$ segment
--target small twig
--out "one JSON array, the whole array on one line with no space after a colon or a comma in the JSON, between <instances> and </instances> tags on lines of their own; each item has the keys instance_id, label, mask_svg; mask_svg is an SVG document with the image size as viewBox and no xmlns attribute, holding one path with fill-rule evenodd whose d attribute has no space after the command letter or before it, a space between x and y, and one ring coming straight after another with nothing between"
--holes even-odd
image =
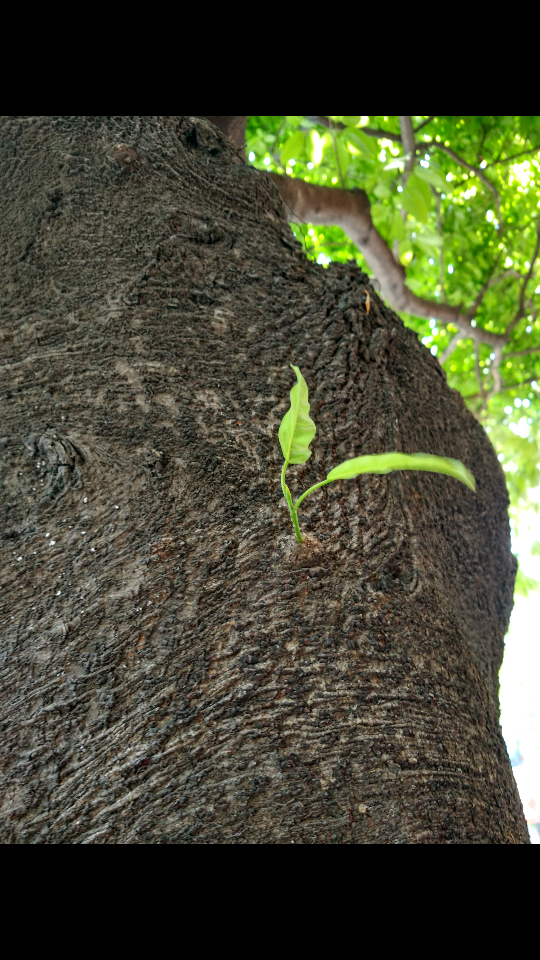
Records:
<instances>
[{"instance_id":1,"label":"small twig","mask_svg":"<svg viewBox=\"0 0 540 960\"><path fill-rule=\"evenodd\" d=\"M431 122L434 118L434 116L430 116L416 127L415 129L414 127L414 134L418 133L421 129Z\"/></svg>"},{"instance_id":2,"label":"small twig","mask_svg":"<svg viewBox=\"0 0 540 960\"><path fill-rule=\"evenodd\" d=\"M525 385L529 385L539 381L537 376L518 382L510 383L511 384L506 383L503 385L500 392L505 392L508 390L518 388ZM475 394L469 395L463 397L464 400L471 400L479 398L481 396L480 392Z\"/></svg>"},{"instance_id":3,"label":"small twig","mask_svg":"<svg viewBox=\"0 0 540 960\"><path fill-rule=\"evenodd\" d=\"M378 138L379 139L385 139L401 144L402 141L400 136L381 129L377 129L365 127L363 127L362 132L369 136Z\"/></svg>"},{"instance_id":4,"label":"small twig","mask_svg":"<svg viewBox=\"0 0 540 960\"><path fill-rule=\"evenodd\" d=\"M410 116L399 116L399 120L401 133L401 138L404 154L408 155L403 172L403 187L405 187L409 176L412 172L414 168L416 146L414 137L414 133L412 125L412 120Z\"/></svg>"},{"instance_id":5,"label":"small twig","mask_svg":"<svg viewBox=\"0 0 540 960\"><path fill-rule=\"evenodd\" d=\"M362 132L369 136L383 139L387 139L401 144L401 136L381 129L376 129L363 127ZM350 129L346 125L340 122L330 121L328 117L318 116L306 116L307 120L326 127L330 130L333 123L333 129L340 130Z\"/></svg>"},{"instance_id":6,"label":"small twig","mask_svg":"<svg viewBox=\"0 0 540 960\"><path fill-rule=\"evenodd\" d=\"M501 164L511 162L516 159L522 156L530 154L540 150L540 143L534 147L520 152L516 154L506 158L502 159L498 159L487 164L486 165L485 169Z\"/></svg>"},{"instance_id":7,"label":"small twig","mask_svg":"<svg viewBox=\"0 0 540 960\"><path fill-rule=\"evenodd\" d=\"M540 347L535 347L533 348L529 348L517 351L513 351L503 354L503 359L531 354L540 352Z\"/></svg>"},{"instance_id":8,"label":"small twig","mask_svg":"<svg viewBox=\"0 0 540 960\"><path fill-rule=\"evenodd\" d=\"M511 276L515 278L521 278L522 274L514 268L508 268L496 277L490 278L489 285L490 287L501 281L506 278Z\"/></svg>"}]
</instances>

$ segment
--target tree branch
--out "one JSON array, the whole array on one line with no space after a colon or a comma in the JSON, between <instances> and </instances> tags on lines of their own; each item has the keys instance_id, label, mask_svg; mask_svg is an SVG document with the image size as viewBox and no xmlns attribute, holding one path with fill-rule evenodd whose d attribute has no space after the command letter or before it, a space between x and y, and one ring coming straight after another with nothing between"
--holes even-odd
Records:
<instances>
[{"instance_id":1,"label":"tree branch","mask_svg":"<svg viewBox=\"0 0 540 960\"><path fill-rule=\"evenodd\" d=\"M532 384L537 382L538 378L533 376L532 378L526 379L522 381L508 384L504 383L501 387L500 393L506 391L510 389L518 388L522 386ZM469 395L463 397L464 400L470 400L479 398L481 395L478 393Z\"/></svg>"},{"instance_id":2,"label":"tree branch","mask_svg":"<svg viewBox=\"0 0 540 960\"><path fill-rule=\"evenodd\" d=\"M470 319L460 308L416 296L405 284L406 273L402 265L396 262L387 243L375 228L371 217L369 200L364 190L344 190L307 183L301 179L270 173L268 175L276 185L286 206L289 219L294 222L341 227L359 249L380 284L381 294L389 303L393 309L410 313L418 317L438 319L441 323L453 323L463 336L472 338L474 342L483 342L495 347L504 345L506 340L503 336L472 326Z\"/></svg>"},{"instance_id":3,"label":"tree branch","mask_svg":"<svg viewBox=\"0 0 540 960\"><path fill-rule=\"evenodd\" d=\"M416 147L411 116L399 116L399 120L401 133L401 138L404 154L408 155L408 159L406 162L403 173L403 186L405 186L408 178L414 167Z\"/></svg>"},{"instance_id":4,"label":"tree branch","mask_svg":"<svg viewBox=\"0 0 540 960\"><path fill-rule=\"evenodd\" d=\"M528 348L521 350L517 351L513 351L503 354L503 359L519 356L531 354L540 352L540 347L535 347L533 348Z\"/></svg>"},{"instance_id":5,"label":"tree branch","mask_svg":"<svg viewBox=\"0 0 540 960\"><path fill-rule=\"evenodd\" d=\"M417 133L434 119L434 116L430 116L416 127L414 130L415 135Z\"/></svg>"},{"instance_id":6,"label":"tree branch","mask_svg":"<svg viewBox=\"0 0 540 960\"><path fill-rule=\"evenodd\" d=\"M499 282L507 277L511 276L518 279L523 276L516 269L512 268L508 268L496 277L493 277L489 282L489 286L492 286Z\"/></svg>"}]
</instances>

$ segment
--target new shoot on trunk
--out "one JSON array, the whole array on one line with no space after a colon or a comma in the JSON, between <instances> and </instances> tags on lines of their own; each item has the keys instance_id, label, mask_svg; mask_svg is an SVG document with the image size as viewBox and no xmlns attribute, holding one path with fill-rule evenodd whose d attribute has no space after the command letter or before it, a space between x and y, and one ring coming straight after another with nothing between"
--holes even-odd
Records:
<instances>
[{"instance_id":1,"label":"new shoot on trunk","mask_svg":"<svg viewBox=\"0 0 540 960\"><path fill-rule=\"evenodd\" d=\"M281 478L282 490L288 505L297 541L302 542L302 537L298 521L298 508L306 497L318 489L333 481L352 479L364 473L385 474L395 470L420 470L448 475L460 481L475 492L475 481L473 475L459 460L422 453L408 454L393 452L356 457L343 462L330 471L325 479L309 488L293 503L292 495L285 479L286 471L289 465L305 463L311 455L310 445L316 433L316 426L309 414L310 410L307 385L298 367L290 364L297 377L297 382L290 391L291 405L280 424L279 439L285 462L282 469Z\"/></svg>"}]
</instances>

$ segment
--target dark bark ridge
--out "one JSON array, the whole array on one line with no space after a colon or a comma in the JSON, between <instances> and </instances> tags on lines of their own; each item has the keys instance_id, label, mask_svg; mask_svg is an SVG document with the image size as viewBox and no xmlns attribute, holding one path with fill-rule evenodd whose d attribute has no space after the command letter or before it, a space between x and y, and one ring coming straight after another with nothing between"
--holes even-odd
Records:
<instances>
[{"instance_id":1,"label":"dark bark ridge","mask_svg":"<svg viewBox=\"0 0 540 960\"><path fill-rule=\"evenodd\" d=\"M0 800L0 838L6 843L528 843L525 821L498 723L497 682L514 580L504 475L487 438L429 353L384 304L355 265L331 265L327 271L307 261L291 235L280 196L268 177L245 166L213 124L198 118L3 118L0 154L0 215L2 414L2 642L0 662L3 785ZM289 472L293 494L318 480L345 457L388 450L421 451L460 458L476 474L477 495L446 476L397 473L331 485L306 501L301 528L316 539L297 549L279 483L281 460L277 433L294 379L288 363L299 364L308 384L317 433L310 462Z\"/></svg>"}]
</instances>

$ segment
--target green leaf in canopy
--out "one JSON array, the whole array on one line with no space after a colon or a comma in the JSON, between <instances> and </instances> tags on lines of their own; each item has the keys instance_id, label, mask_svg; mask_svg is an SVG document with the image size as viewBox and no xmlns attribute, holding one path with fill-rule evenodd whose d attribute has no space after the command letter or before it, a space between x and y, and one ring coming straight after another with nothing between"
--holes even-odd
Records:
<instances>
[{"instance_id":1,"label":"green leaf in canopy","mask_svg":"<svg viewBox=\"0 0 540 960\"><path fill-rule=\"evenodd\" d=\"M412 258L413 252L413 248L411 240L405 239L399 242L399 258L402 263L406 265L409 263Z\"/></svg>"},{"instance_id":2,"label":"green leaf in canopy","mask_svg":"<svg viewBox=\"0 0 540 960\"><path fill-rule=\"evenodd\" d=\"M424 253L430 257L434 257L438 256L442 245L442 239L437 234L428 233L422 234L415 239L415 245L419 247Z\"/></svg>"},{"instance_id":3,"label":"green leaf in canopy","mask_svg":"<svg viewBox=\"0 0 540 960\"><path fill-rule=\"evenodd\" d=\"M342 116L342 120L345 125L349 127L356 127L361 120L361 116Z\"/></svg>"},{"instance_id":4,"label":"green leaf in canopy","mask_svg":"<svg viewBox=\"0 0 540 960\"><path fill-rule=\"evenodd\" d=\"M528 576L523 573L520 566L518 564L518 569L516 574L515 587L514 586L515 593L520 595L526 598L530 592L538 590L540 583L533 578Z\"/></svg>"},{"instance_id":5,"label":"green leaf in canopy","mask_svg":"<svg viewBox=\"0 0 540 960\"><path fill-rule=\"evenodd\" d=\"M292 158L296 158L303 152L305 135L301 131L297 131L291 135L282 149L280 157L282 166L285 167Z\"/></svg>"},{"instance_id":6,"label":"green leaf in canopy","mask_svg":"<svg viewBox=\"0 0 540 960\"><path fill-rule=\"evenodd\" d=\"M381 199L385 199L390 196L391 192L388 186L384 183L378 183L375 187L373 192L377 198Z\"/></svg>"},{"instance_id":7,"label":"green leaf in canopy","mask_svg":"<svg viewBox=\"0 0 540 960\"><path fill-rule=\"evenodd\" d=\"M371 208L372 219L377 228L378 229L388 225L392 214L392 209L388 206L381 203L376 203Z\"/></svg>"},{"instance_id":8,"label":"green leaf in canopy","mask_svg":"<svg viewBox=\"0 0 540 960\"><path fill-rule=\"evenodd\" d=\"M385 474L395 470L417 470L433 472L448 475L462 482L474 491L475 483L474 477L461 461L449 458L420 453L410 455L395 452L386 454L361 456L344 462L332 470L327 476L327 480L350 479L365 473Z\"/></svg>"},{"instance_id":9,"label":"green leaf in canopy","mask_svg":"<svg viewBox=\"0 0 540 960\"><path fill-rule=\"evenodd\" d=\"M336 139L336 147L342 175L346 176L348 168L351 161L351 155L347 147L346 142L340 134Z\"/></svg>"},{"instance_id":10,"label":"green leaf in canopy","mask_svg":"<svg viewBox=\"0 0 540 960\"><path fill-rule=\"evenodd\" d=\"M371 160L378 149L378 144L376 140L367 136L361 129L347 129L341 133L341 136L354 146L362 154L365 159Z\"/></svg>"},{"instance_id":11,"label":"green leaf in canopy","mask_svg":"<svg viewBox=\"0 0 540 960\"><path fill-rule=\"evenodd\" d=\"M401 242L404 238L404 226L403 219L401 215L398 211L395 211L393 216L392 225L392 239L396 239Z\"/></svg>"},{"instance_id":12,"label":"green leaf in canopy","mask_svg":"<svg viewBox=\"0 0 540 960\"><path fill-rule=\"evenodd\" d=\"M322 136L315 130L311 130L307 136L306 145L306 152L310 159L316 166L320 164L322 159L324 150L331 142L331 136L327 133Z\"/></svg>"},{"instance_id":13,"label":"green leaf in canopy","mask_svg":"<svg viewBox=\"0 0 540 960\"><path fill-rule=\"evenodd\" d=\"M290 364L297 377L297 382L290 391L291 406L282 421L279 430L279 440L285 461L292 464L305 463L311 455L309 447L316 433L316 427L309 415L310 406L308 400L308 390L307 385L298 367Z\"/></svg>"},{"instance_id":14,"label":"green leaf in canopy","mask_svg":"<svg viewBox=\"0 0 540 960\"><path fill-rule=\"evenodd\" d=\"M401 197L402 204L405 209L420 222L426 222L428 218L431 202L431 192L427 183L414 174L410 174Z\"/></svg>"},{"instance_id":15,"label":"green leaf in canopy","mask_svg":"<svg viewBox=\"0 0 540 960\"><path fill-rule=\"evenodd\" d=\"M418 164L414 169L414 174L422 180L438 189L439 191L444 192L449 188L442 174L432 166L425 168Z\"/></svg>"}]
</instances>

